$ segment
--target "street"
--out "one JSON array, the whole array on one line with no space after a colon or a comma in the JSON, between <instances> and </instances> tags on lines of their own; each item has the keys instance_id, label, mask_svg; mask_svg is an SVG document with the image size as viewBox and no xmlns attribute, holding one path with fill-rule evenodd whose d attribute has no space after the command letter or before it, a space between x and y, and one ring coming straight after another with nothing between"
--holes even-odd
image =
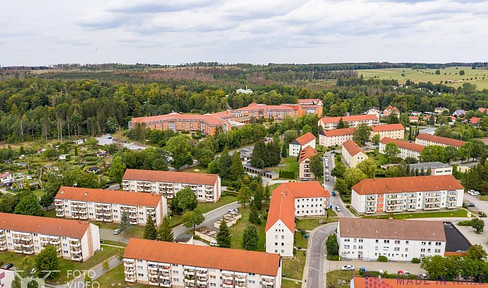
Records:
<instances>
[{"instance_id":1,"label":"street","mask_svg":"<svg viewBox=\"0 0 488 288\"><path fill-rule=\"evenodd\" d=\"M324 170L324 186L331 194L334 190L335 181L335 177L330 174L332 170L335 166L335 155L330 152L326 152L323 156ZM346 207L342 200L340 196L336 193L336 197L331 197L330 202L334 210L339 217L355 217ZM335 207L340 207L341 211L339 213ZM330 181L326 181L326 180L328 174L329 180ZM328 168L326 165L326 158L328 164Z\"/></svg>"},{"instance_id":2,"label":"street","mask_svg":"<svg viewBox=\"0 0 488 288\"><path fill-rule=\"evenodd\" d=\"M337 223L330 223L318 227L312 231L307 250L308 276L303 279L306 279L306 286L305 285L305 281L302 286L313 288L318 287L325 287L325 271L324 267L325 253L325 242L328 236L329 235L334 232L337 226Z\"/></svg>"}]
</instances>

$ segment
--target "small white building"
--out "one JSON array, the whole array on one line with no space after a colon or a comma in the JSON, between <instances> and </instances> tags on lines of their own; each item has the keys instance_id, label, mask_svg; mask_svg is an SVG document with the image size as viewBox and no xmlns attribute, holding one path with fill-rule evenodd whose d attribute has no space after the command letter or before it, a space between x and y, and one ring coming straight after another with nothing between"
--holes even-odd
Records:
<instances>
[{"instance_id":1,"label":"small white building","mask_svg":"<svg viewBox=\"0 0 488 288\"><path fill-rule=\"evenodd\" d=\"M374 136L374 135L378 134L380 138L380 140L386 137L393 139L403 139L404 137L404 133L405 129L403 125L401 124L386 124L384 125L379 125L371 126L371 132L370 136L371 140Z\"/></svg>"},{"instance_id":2,"label":"small white building","mask_svg":"<svg viewBox=\"0 0 488 288\"><path fill-rule=\"evenodd\" d=\"M342 145L342 156L348 166L352 168L356 167L357 165L368 158L367 154L353 141L351 140L346 140Z\"/></svg>"},{"instance_id":3,"label":"small white building","mask_svg":"<svg viewBox=\"0 0 488 288\"><path fill-rule=\"evenodd\" d=\"M316 138L311 132L307 132L307 133L297 138L289 144L288 155L291 156L298 156L301 150L308 146L313 147L311 148L316 149Z\"/></svg>"},{"instance_id":4,"label":"small white building","mask_svg":"<svg viewBox=\"0 0 488 288\"><path fill-rule=\"evenodd\" d=\"M321 130L319 133L319 145L326 147L342 145L345 141L354 139L353 138L353 137L355 129L353 128L342 128L344 129L325 130Z\"/></svg>"},{"instance_id":5,"label":"small white building","mask_svg":"<svg viewBox=\"0 0 488 288\"><path fill-rule=\"evenodd\" d=\"M437 176L444 175L452 175L452 166L449 165L444 163L438 162L425 162L423 163L410 164L409 166L410 170L426 171L430 169L431 171L431 175Z\"/></svg>"},{"instance_id":6,"label":"small white building","mask_svg":"<svg viewBox=\"0 0 488 288\"><path fill-rule=\"evenodd\" d=\"M389 143L395 143L398 148L399 148L400 152L401 153L397 156L403 159L405 159L408 157L415 158L413 159L419 160L422 151L426 147L415 143L409 143L411 142L395 139L393 139L386 137L380 141L379 148L379 152L383 154L385 154L386 145Z\"/></svg>"},{"instance_id":7,"label":"small white building","mask_svg":"<svg viewBox=\"0 0 488 288\"><path fill-rule=\"evenodd\" d=\"M339 245L339 255L344 258L376 261L379 256L385 256L392 261L411 261L413 257L421 259L430 256L444 256L447 242L444 227L443 221L425 221L382 219L350 218L340 218L338 224L337 233Z\"/></svg>"}]
</instances>

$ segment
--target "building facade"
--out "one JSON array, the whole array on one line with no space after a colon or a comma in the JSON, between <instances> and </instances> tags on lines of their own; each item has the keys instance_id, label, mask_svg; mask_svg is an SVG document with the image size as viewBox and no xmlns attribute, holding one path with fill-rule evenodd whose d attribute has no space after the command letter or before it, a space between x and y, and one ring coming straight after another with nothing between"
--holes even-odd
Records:
<instances>
[{"instance_id":1,"label":"building facade","mask_svg":"<svg viewBox=\"0 0 488 288\"><path fill-rule=\"evenodd\" d=\"M310 164L311 158L317 154L317 152L310 146L308 146L303 149L300 152L298 161L299 165L299 171L298 180L301 181L311 181L315 180L315 176L313 172L311 170Z\"/></svg>"},{"instance_id":2,"label":"building facade","mask_svg":"<svg viewBox=\"0 0 488 288\"><path fill-rule=\"evenodd\" d=\"M30 255L37 255L45 248L49 246L54 246L57 250L58 255L65 259L75 261L84 261L88 259L100 250L100 239L98 226L90 223L71 220L32 216L4 213L0 213L0 251L9 251L21 254Z\"/></svg>"},{"instance_id":3,"label":"building facade","mask_svg":"<svg viewBox=\"0 0 488 288\"><path fill-rule=\"evenodd\" d=\"M323 104L322 100L318 99L299 99L297 104L301 106L302 114L304 115L298 115L301 116L308 114L315 114L321 117L323 113Z\"/></svg>"},{"instance_id":4,"label":"building facade","mask_svg":"<svg viewBox=\"0 0 488 288\"><path fill-rule=\"evenodd\" d=\"M342 156L348 166L352 168L356 167L357 165L368 158L366 154L356 143L351 140L346 140L342 145Z\"/></svg>"},{"instance_id":5,"label":"building facade","mask_svg":"<svg viewBox=\"0 0 488 288\"><path fill-rule=\"evenodd\" d=\"M281 287L282 273L281 257L277 254L204 246L131 238L125 250L123 262L124 266L125 282L147 284L152 286L193 288L200 287L220 287L277 288Z\"/></svg>"},{"instance_id":6,"label":"building facade","mask_svg":"<svg viewBox=\"0 0 488 288\"><path fill-rule=\"evenodd\" d=\"M418 160L420 159L420 155L423 150L425 146L414 143L409 143L411 142L395 139L393 139L386 137L380 141L379 148L379 152L383 154L385 154L386 146L388 143L395 143L398 148L399 148L400 152L397 156L405 160L408 157L414 158L414 159Z\"/></svg>"},{"instance_id":7,"label":"building facade","mask_svg":"<svg viewBox=\"0 0 488 288\"><path fill-rule=\"evenodd\" d=\"M351 200L351 207L361 214L388 213L422 211L430 211L444 209L455 209L462 207L464 188L459 181L451 175L446 175L442 176L427 176L405 177L383 178L365 179L352 187Z\"/></svg>"},{"instance_id":8,"label":"building facade","mask_svg":"<svg viewBox=\"0 0 488 288\"><path fill-rule=\"evenodd\" d=\"M384 125L376 125L371 127L371 131L372 130L370 135L371 139L375 136L374 135L378 134L380 138L380 140L386 137L393 139L403 139L404 137L404 133L405 129L403 125L401 124L388 124Z\"/></svg>"},{"instance_id":9,"label":"building facade","mask_svg":"<svg viewBox=\"0 0 488 288\"><path fill-rule=\"evenodd\" d=\"M426 162L422 163L410 164L409 165L410 170L415 170L427 172L430 168L431 174L432 175L436 176L445 175L452 175L452 166L449 165L444 163L438 162Z\"/></svg>"},{"instance_id":10,"label":"building facade","mask_svg":"<svg viewBox=\"0 0 488 288\"><path fill-rule=\"evenodd\" d=\"M459 148L465 144L467 143L464 141L450 138L433 135L420 133L422 134L417 135L415 142L416 143L425 146L433 145L437 145L445 147L450 146L457 148Z\"/></svg>"},{"instance_id":11,"label":"building facade","mask_svg":"<svg viewBox=\"0 0 488 288\"><path fill-rule=\"evenodd\" d=\"M340 218L338 224L337 233L339 245L339 255L344 258L376 261L379 256L386 256L388 260L397 261L410 261L414 258L422 258L435 255L444 256L446 248L446 237L444 229L444 223L441 221L423 221L380 219L350 218Z\"/></svg>"},{"instance_id":12,"label":"building facade","mask_svg":"<svg viewBox=\"0 0 488 288\"><path fill-rule=\"evenodd\" d=\"M354 115L350 116L332 117L325 117L319 120L318 125L322 127L325 130L331 130L336 129L341 119L343 122L347 122L350 127L355 127L361 124L365 124L371 126L379 124L379 120L377 115L371 114L367 114L365 115Z\"/></svg>"},{"instance_id":13,"label":"building facade","mask_svg":"<svg viewBox=\"0 0 488 288\"><path fill-rule=\"evenodd\" d=\"M183 172L147 170L131 169L127 169L123 177L122 184L123 190L127 191L142 192L160 194L166 198L171 199L175 196L177 192L185 188L189 188L196 194L198 202L217 202L221 195L221 181L219 176L215 174L191 173Z\"/></svg>"},{"instance_id":14,"label":"building facade","mask_svg":"<svg viewBox=\"0 0 488 288\"><path fill-rule=\"evenodd\" d=\"M311 148L316 149L316 137L310 132L307 133L297 138L289 144L288 155L291 156L297 157L302 149L303 149L308 146L313 147Z\"/></svg>"},{"instance_id":15,"label":"building facade","mask_svg":"<svg viewBox=\"0 0 488 288\"><path fill-rule=\"evenodd\" d=\"M123 214L126 213L131 225L145 225L150 214L157 227L162 223L163 219L167 214L167 203L165 198L158 194L142 193L110 190L70 187L62 186L59 190L54 200L57 217L71 218L75 219L95 221L120 223L122 219Z\"/></svg>"},{"instance_id":16,"label":"building facade","mask_svg":"<svg viewBox=\"0 0 488 288\"><path fill-rule=\"evenodd\" d=\"M325 189L316 181L308 182L294 182L284 183L277 187L272 193L266 226L266 253L276 253L286 257L293 257L293 249L295 226L295 217L320 216L325 215L329 203L330 193Z\"/></svg>"},{"instance_id":17,"label":"building facade","mask_svg":"<svg viewBox=\"0 0 488 288\"><path fill-rule=\"evenodd\" d=\"M342 145L345 141L354 139L353 138L355 128L342 128L344 129L325 130L321 130L319 133L319 145L326 147Z\"/></svg>"}]
</instances>

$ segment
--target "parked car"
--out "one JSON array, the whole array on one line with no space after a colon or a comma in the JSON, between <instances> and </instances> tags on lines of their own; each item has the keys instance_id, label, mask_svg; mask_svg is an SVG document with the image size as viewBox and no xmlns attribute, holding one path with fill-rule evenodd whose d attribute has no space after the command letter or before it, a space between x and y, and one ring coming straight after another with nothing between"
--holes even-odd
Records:
<instances>
[{"instance_id":1,"label":"parked car","mask_svg":"<svg viewBox=\"0 0 488 288\"><path fill-rule=\"evenodd\" d=\"M121 233L121 230L119 229L115 229L114 231L114 235L117 235Z\"/></svg>"},{"instance_id":2,"label":"parked car","mask_svg":"<svg viewBox=\"0 0 488 288\"><path fill-rule=\"evenodd\" d=\"M325 172L325 174L329 174L329 169L326 169Z\"/></svg>"},{"instance_id":3,"label":"parked car","mask_svg":"<svg viewBox=\"0 0 488 288\"><path fill-rule=\"evenodd\" d=\"M354 266L352 265L345 265L341 267L341 270L344 271L352 271L354 270Z\"/></svg>"},{"instance_id":4,"label":"parked car","mask_svg":"<svg viewBox=\"0 0 488 288\"><path fill-rule=\"evenodd\" d=\"M328 178L327 176L326 181L329 182L330 180L329 176Z\"/></svg>"},{"instance_id":5,"label":"parked car","mask_svg":"<svg viewBox=\"0 0 488 288\"><path fill-rule=\"evenodd\" d=\"M334 196L335 198L336 194L333 190L331 194L333 198Z\"/></svg>"},{"instance_id":6,"label":"parked car","mask_svg":"<svg viewBox=\"0 0 488 288\"><path fill-rule=\"evenodd\" d=\"M466 207L475 207L475 204L470 202L469 201L466 205Z\"/></svg>"},{"instance_id":7,"label":"parked car","mask_svg":"<svg viewBox=\"0 0 488 288\"><path fill-rule=\"evenodd\" d=\"M210 246L219 246L217 241L216 240L212 240L210 243Z\"/></svg>"},{"instance_id":8,"label":"parked car","mask_svg":"<svg viewBox=\"0 0 488 288\"><path fill-rule=\"evenodd\" d=\"M336 211L341 212L341 208L338 206L336 206Z\"/></svg>"},{"instance_id":9,"label":"parked car","mask_svg":"<svg viewBox=\"0 0 488 288\"><path fill-rule=\"evenodd\" d=\"M8 270L9 269L13 267L14 266L13 263L8 263L3 267Z\"/></svg>"},{"instance_id":10,"label":"parked car","mask_svg":"<svg viewBox=\"0 0 488 288\"><path fill-rule=\"evenodd\" d=\"M428 278L427 274L423 273L420 273L419 276L420 279L427 279Z\"/></svg>"}]
</instances>

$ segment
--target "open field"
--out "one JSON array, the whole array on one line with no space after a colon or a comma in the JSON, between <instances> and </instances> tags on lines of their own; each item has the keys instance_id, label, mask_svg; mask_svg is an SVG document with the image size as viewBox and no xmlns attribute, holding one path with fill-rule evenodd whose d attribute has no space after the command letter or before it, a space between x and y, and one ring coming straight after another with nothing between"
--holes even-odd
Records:
<instances>
[{"instance_id":1,"label":"open field","mask_svg":"<svg viewBox=\"0 0 488 288\"><path fill-rule=\"evenodd\" d=\"M443 83L449 86L458 87L468 82L476 85L479 90L488 89L488 70L484 70L478 69L474 70L469 67L448 67L450 68L440 69L440 74L436 75L436 69L417 69L403 68L381 69L358 70L358 76L363 75L366 79L370 78L385 79L397 79L400 83L404 84L407 79L417 83L420 82L426 82L430 81L435 84L442 82ZM458 75L461 70L465 71L465 75Z\"/></svg>"}]
</instances>

